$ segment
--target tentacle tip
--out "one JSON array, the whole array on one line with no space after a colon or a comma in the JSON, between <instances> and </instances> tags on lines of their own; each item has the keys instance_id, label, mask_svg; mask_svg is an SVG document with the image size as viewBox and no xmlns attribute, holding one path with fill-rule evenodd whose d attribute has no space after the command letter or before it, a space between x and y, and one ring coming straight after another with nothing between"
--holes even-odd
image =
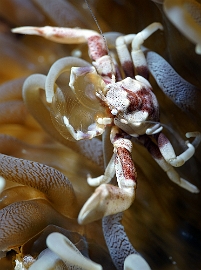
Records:
<instances>
[{"instance_id":1,"label":"tentacle tip","mask_svg":"<svg viewBox=\"0 0 201 270\"><path fill-rule=\"evenodd\" d=\"M195 48L195 52L200 55L201 55L201 44L197 44Z\"/></svg>"},{"instance_id":2,"label":"tentacle tip","mask_svg":"<svg viewBox=\"0 0 201 270\"><path fill-rule=\"evenodd\" d=\"M200 192L200 190L194 185L182 178L180 179L181 183L180 181L180 186L187 190L188 191L192 193L195 193L196 194Z\"/></svg>"},{"instance_id":3,"label":"tentacle tip","mask_svg":"<svg viewBox=\"0 0 201 270\"><path fill-rule=\"evenodd\" d=\"M164 29L163 25L160 23L158 23L158 26L161 31L165 30Z\"/></svg>"},{"instance_id":4,"label":"tentacle tip","mask_svg":"<svg viewBox=\"0 0 201 270\"><path fill-rule=\"evenodd\" d=\"M63 263L67 262L67 269L87 269L102 270L102 265L98 264L83 256L77 248L67 237L60 233L55 232L50 234L47 238L46 243L49 249L53 252L60 258L65 262ZM53 269L62 269L64 268L62 267L57 268L57 267Z\"/></svg>"},{"instance_id":5,"label":"tentacle tip","mask_svg":"<svg viewBox=\"0 0 201 270\"><path fill-rule=\"evenodd\" d=\"M91 185L92 183L92 179L91 174L87 174L87 181L88 185L92 186Z\"/></svg>"},{"instance_id":6,"label":"tentacle tip","mask_svg":"<svg viewBox=\"0 0 201 270\"><path fill-rule=\"evenodd\" d=\"M6 183L5 179L1 176L0 177L0 194L2 192L6 184Z\"/></svg>"},{"instance_id":7,"label":"tentacle tip","mask_svg":"<svg viewBox=\"0 0 201 270\"><path fill-rule=\"evenodd\" d=\"M195 191L193 192L198 194L200 191L197 187Z\"/></svg>"},{"instance_id":8,"label":"tentacle tip","mask_svg":"<svg viewBox=\"0 0 201 270\"><path fill-rule=\"evenodd\" d=\"M151 270L150 266L148 264L143 257L142 257L138 254L133 254L129 255L125 260L124 265L124 270L128 270L132 269L139 270L141 269L146 270Z\"/></svg>"},{"instance_id":9,"label":"tentacle tip","mask_svg":"<svg viewBox=\"0 0 201 270\"><path fill-rule=\"evenodd\" d=\"M191 184L191 189L192 191L190 192L197 194L201 191L195 186Z\"/></svg>"},{"instance_id":10,"label":"tentacle tip","mask_svg":"<svg viewBox=\"0 0 201 270\"><path fill-rule=\"evenodd\" d=\"M21 27L15 27L17 28L12 28L11 31L13 33L22 33L19 31L23 28Z\"/></svg>"},{"instance_id":11,"label":"tentacle tip","mask_svg":"<svg viewBox=\"0 0 201 270\"><path fill-rule=\"evenodd\" d=\"M46 101L48 104L52 104L52 97L46 97Z\"/></svg>"},{"instance_id":12,"label":"tentacle tip","mask_svg":"<svg viewBox=\"0 0 201 270\"><path fill-rule=\"evenodd\" d=\"M12 33L16 33L16 28L12 28L11 31Z\"/></svg>"},{"instance_id":13,"label":"tentacle tip","mask_svg":"<svg viewBox=\"0 0 201 270\"><path fill-rule=\"evenodd\" d=\"M46 98L45 98L47 103L50 104L52 103L53 99L53 95L48 93L47 92L46 90Z\"/></svg>"},{"instance_id":14,"label":"tentacle tip","mask_svg":"<svg viewBox=\"0 0 201 270\"><path fill-rule=\"evenodd\" d=\"M192 193L197 194L201 191L195 186L193 189L192 186L190 190L187 190L191 192Z\"/></svg>"},{"instance_id":15,"label":"tentacle tip","mask_svg":"<svg viewBox=\"0 0 201 270\"><path fill-rule=\"evenodd\" d=\"M86 221L84 216L79 214L78 217L77 222L78 220L78 224L83 225L85 225L89 223Z\"/></svg>"}]
</instances>

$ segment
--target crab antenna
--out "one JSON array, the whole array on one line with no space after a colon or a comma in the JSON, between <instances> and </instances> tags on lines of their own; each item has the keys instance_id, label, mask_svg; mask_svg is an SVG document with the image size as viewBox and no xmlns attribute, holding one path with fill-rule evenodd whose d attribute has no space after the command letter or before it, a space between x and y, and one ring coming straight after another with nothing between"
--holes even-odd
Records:
<instances>
[{"instance_id":1,"label":"crab antenna","mask_svg":"<svg viewBox=\"0 0 201 270\"><path fill-rule=\"evenodd\" d=\"M109 52L109 48L108 50L107 42L105 36L104 36L100 26L97 19L92 10L88 2L88 0L85 0L85 2L91 14L91 15L95 22L100 33L103 38L108 54Z\"/></svg>"}]
</instances>

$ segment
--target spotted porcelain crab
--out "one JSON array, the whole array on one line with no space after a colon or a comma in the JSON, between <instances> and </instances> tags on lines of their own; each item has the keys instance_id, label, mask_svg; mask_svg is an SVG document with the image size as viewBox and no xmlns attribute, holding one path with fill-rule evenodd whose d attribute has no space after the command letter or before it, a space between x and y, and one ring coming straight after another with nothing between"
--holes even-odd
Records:
<instances>
[{"instance_id":1,"label":"spotted porcelain crab","mask_svg":"<svg viewBox=\"0 0 201 270\"><path fill-rule=\"evenodd\" d=\"M79 224L87 223L115 213L121 212L129 208L135 198L136 182L137 173L132 158L132 138L134 137L149 150L152 156L172 181L189 191L196 193L200 191L196 187L179 176L173 167L181 166L192 157L195 151L194 142L199 140L200 134L196 132L190 132L186 134L186 138L195 137L193 142L186 142L187 148L183 153L177 156L169 140L162 132L162 127L159 122L159 107L157 99L148 80L149 72L144 54L141 47L144 41L158 29L163 29L161 23L153 23L135 35L119 36L116 40L116 49L121 66L119 69L115 57L108 52L107 44L103 36L92 30L50 27L22 27L14 29L13 32L18 33L39 35L57 42L71 44L88 43L89 56L92 60L92 65L81 59L73 57L67 57L59 60L53 64L45 80L44 86L46 97L46 101L49 107L53 122L61 134L66 138L74 141L93 138L104 133L106 127L111 126L110 140L114 148L114 152L104 174L96 178L87 177L88 183L93 186L99 186L81 209L78 219ZM68 96L57 86L56 81L60 74L71 70L69 85L74 95L74 99ZM25 81L23 91L30 87L31 81L30 77ZM110 182L116 173L118 186L111 185ZM132 50L130 54L127 45L131 44Z\"/></svg>"}]
</instances>

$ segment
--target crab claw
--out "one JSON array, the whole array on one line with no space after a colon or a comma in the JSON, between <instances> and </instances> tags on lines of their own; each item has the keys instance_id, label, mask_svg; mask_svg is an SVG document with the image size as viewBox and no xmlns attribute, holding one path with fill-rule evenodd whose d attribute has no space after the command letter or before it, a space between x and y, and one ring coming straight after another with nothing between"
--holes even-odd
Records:
<instances>
[{"instance_id":1,"label":"crab claw","mask_svg":"<svg viewBox=\"0 0 201 270\"><path fill-rule=\"evenodd\" d=\"M84 205L79 214L78 219L78 223L81 224L86 224L103 218L103 217L121 212L129 208L133 201L135 197L135 188L136 187L132 186L129 188L124 189L108 184L101 184L95 191L92 195L87 201Z\"/></svg>"},{"instance_id":2,"label":"crab claw","mask_svg":"<svg viewBox=\"0 0 201 270\"><path fill-rule=\"evenodd\" d=\"M85 29L69 28L55 27L47 26L43 27L27 26L22 26L24 27L19 27L12 29L12 32L15 33L23 34L36 35L41 36L47 39L51 40L55 42L67 44L76 44L83 43L87 42L88 38L92 36L96 36L98 35L96 31Z\"/></svg>"},{"instance_id":3,"label":"crab claw","mask_svg":"<svg viewBox=\"0 0 201 270\"><path fill-rule=\"evenodd\" d=\"M100 185L91 196L84 205L79 214L78 219L78 224L86 224L96 220L101 219L105 216L112 215L117 213L122 212L129 208L135 198L136 182L137 175L135 167L132 158L131 154L132 148L132 144L130 140L123 138L119 138L115 140L115 134L119 133L113 128L112 140L114 148L114 154L109 162L107 167L103 176L94 179L90 178L88 179L90 183L105 182L105 183ZM116 174L118 186L114 186L107 183L113 178L115 171Z\"/></svg>"}]
</instances>

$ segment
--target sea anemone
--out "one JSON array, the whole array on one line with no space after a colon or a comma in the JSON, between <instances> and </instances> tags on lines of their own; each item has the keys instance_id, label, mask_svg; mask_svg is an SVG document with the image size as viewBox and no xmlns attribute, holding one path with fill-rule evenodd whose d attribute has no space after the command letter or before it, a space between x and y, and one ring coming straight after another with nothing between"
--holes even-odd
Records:
<instances>
[{"instance_id":1,"label":"sea anemone","mask_svg":"<svg viewBox=\"0 0 201 270\"><path fill-rule=\"evenodd\" d=\"M124 240L129 242L130 253L140 253L153 269L197 269L201 268L200 251L201 236L200 217L200 194L192 194L175 185L169 181L166 175L158 166L141 145L134 144L133 156L138 172L138 181L137 196L135 202L124 214L106 218L85 226L78 225L76 218L83 204L93 192L93 188L88 186L86 180L87 173L96 176L103 174L104 162L108 161L112 148L107 142L107 133L103 142L99 138L79 143L75 143L64 139L53 127L49 114L41 109L42 119L33 119L33 109L26 106L22 98L22 87L27 76L36 73L46 74L53 63L59 58L82 53L82 59L89 61L86 45L62 45L34 36L19 36L11 33L10 28L26 25L42 26L47 25L86 28L96 30L98 29L84 1L49 1L44 0L14 1L0 2L0 26L1 60L0 77L1 81L0 92L0 147L1 151L0 182L3 190L0 196L0 223L1 269L18 269L29 268L41 252L38 262L53 256L51 249L52 241L58 241L59 245L66 241L65 234L81 253L106 269L123 269L124 257L115 266L111 258L118 257L119 246L111 247L117 241L111 235L115 237L114 228L124 236ZM160 21L164 27L164 33L155 33L144 45L163 57L176 71L186 81L196 86L196 95L200 99L200 57L194 51L194 45L174 27L164 13L161 1L150 1L146 0L136 1L97 0L89 2L103 32L112 31L126 33L136 33L154 21ZM198 107L192 109L189 114L166 96L151 76L151 83L160 105L161 121L166 124L166 130L178 153L185 147L183 134L189 131L200 130L200 113L193 114L193 110L198 111ZM199 167L201 158L199 148L196 154L178 173L201 189ZM51 266L63 264L56 254ZM32 98L36 110L40 110L37 99ZM48 235L55 238L46 241ZM61 83L67 83L63 77ZM109 244L106 239L112 239ZM40 90L39 95L43 94Z\"/></svg>"}]
</instances>

